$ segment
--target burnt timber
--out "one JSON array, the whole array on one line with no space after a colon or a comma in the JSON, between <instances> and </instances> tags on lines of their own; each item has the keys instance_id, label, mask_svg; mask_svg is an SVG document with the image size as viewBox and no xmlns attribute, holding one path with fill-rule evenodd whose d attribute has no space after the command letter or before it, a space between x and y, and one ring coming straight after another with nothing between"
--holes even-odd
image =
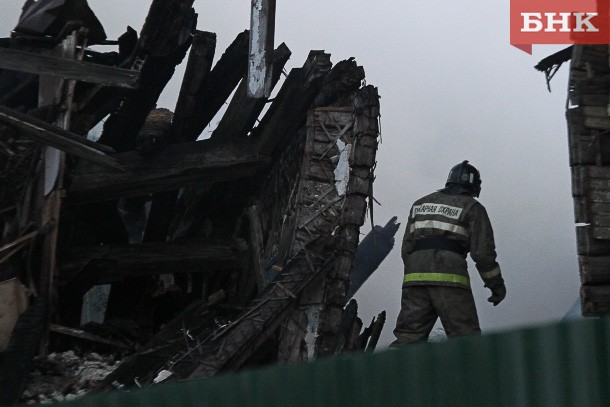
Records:
<instances>
[{"instance_id":1,"label":"burnt timber","mask_svg":"<svg viewBox=\"0 0 610 407\"><path fill-rule=\"evenodd\" d=\"M273 27L270 21L262 37L251 39L249 30L240 33L214 65L216 35L196 29L197 17L191 0L153 0L141 33L130 28L116 41L118 52L99 53L87 48L87 31L95 35L95 42L105 41L104 29L91 12L76 28L69 9L60 8L58 20L70 21L69 29L43 33L15 31L0 43L4 54L12 57L0 62L0 153L3 157L0 191L0 281L17 278L26 286L36 307L37 334L20 356L52 351L66 343L66 336L119 349L137 349L98 389L103 390L188 378L211 377L219 373L262 364L297 361L374 348L386 318L383 313L363 331L355 301L347 302L357 288L349 287L363 224L370 206L379 137L379 96L374 86L363 86L364 69L352 58L332 64L330 54L320 50L311 51L302 66L281 77L291 52L285 43L272 50ZM82 293L102 284L112 284L102 327L81 326ZM187 65L174 112L156 106L160 94L188 53ZM260 75L255 99L248 85L248 47L254 44L265 63L255 68ZM360 280L370 275L392 248L387 244L382 248L367 248L376 261L359 268ZM232 99L209 140L197 140L232 94ZM21 69L14 56L25 55L37 64L37 69ZM107 116L100 136L94 142L86 136ZM385 228L390 243L398 227L394 219ZM0 377L9 369L0 358ZM111 331L122 339L103 337ZM272 15L275 2L270 0L268 12ZM280 84L272 100L267 97Z\"/></svg>"},{"instance_id":2,"label":"burnt timber","mask_svg":"<svg viewBox=\"0 0 610 407\"><path fill-rule=\"evenodd\" d=\"M576 227L577 245L581 283L581 307L583 315L588 316L601 315L610 312L610 201L607 194L610 189L610 120L608 108L610 102L609 45L577 45L572 48L568 95L569 105L567 112L569 150L572 175L572 192L574 203L575 222L582 225Z\"/></svg>"}]
</instances>

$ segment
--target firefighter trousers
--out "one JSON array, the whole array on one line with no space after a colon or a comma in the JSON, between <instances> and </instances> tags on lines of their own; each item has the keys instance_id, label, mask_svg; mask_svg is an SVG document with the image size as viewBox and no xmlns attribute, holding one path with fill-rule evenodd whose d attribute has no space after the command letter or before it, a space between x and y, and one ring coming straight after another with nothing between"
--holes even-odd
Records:
<instances>
[{"instance_id":1,"label":"firefighter trousers","mask_svg":"<svg viewBox=\"0 0 610 407\"><path fill-rule=\"evenodd\" d=\"M448 338L467 335L476 335L481 333L475 302L471 290L465 288L430 285L404 285L402 291L401 308L394 333L397 339L390 346L399 346L417 342L426 341L436 322L439 317Z\"/></svg>"}]
</instances>

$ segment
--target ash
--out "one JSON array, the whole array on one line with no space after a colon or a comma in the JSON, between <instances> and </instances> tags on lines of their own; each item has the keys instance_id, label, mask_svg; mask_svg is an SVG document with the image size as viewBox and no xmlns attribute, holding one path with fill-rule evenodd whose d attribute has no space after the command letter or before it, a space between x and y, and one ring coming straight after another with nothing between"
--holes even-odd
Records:
<instances>
[{"instance_id":1,"label":"ash","mask_svg":"<svg viewBox=\"0 0 610 407\"><path fill-rule=\"evenodd\" d=\"M103 355L93 352L85 353L79 356L73 349L62 353L52 353L45 357L37 357L34 361L34 368L30 374L27 387L22 396L20 402L26 404L50 403L60 401L72 400L81 397L97 387L103 379L119 365L120 361L118 355Z\"/></svg>"}]
</instances>

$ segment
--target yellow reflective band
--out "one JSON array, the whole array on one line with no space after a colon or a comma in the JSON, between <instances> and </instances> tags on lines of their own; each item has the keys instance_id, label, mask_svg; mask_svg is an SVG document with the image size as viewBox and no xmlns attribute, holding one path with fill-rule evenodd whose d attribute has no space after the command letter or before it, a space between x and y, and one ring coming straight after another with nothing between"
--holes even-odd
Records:
<instances>
[{"instance_id":1,"label":"yellow reflective band","mask_svg":"<svg viewBox=\"0 0 610 407\"><path fill-rule=\"evenodd\" d=\"M455 274L443 273L409 273L405 274L403 282L447 282L461 284L469 287L469 278L465 276Z\"/></svg>"}]
</instances>

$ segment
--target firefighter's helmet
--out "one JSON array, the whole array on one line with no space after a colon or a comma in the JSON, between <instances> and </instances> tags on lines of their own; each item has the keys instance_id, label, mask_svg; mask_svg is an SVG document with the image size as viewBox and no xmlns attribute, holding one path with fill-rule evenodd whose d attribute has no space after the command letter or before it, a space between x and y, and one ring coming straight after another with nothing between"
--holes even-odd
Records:
<instances>
[{"instance_id":1,"label":"firefighter's helmet","mask_svg":"<svg viewBox=\"0 0 610 407\"><path fill-rule=\"evenodd\" d=\"M481 180L479 171L466 160L461 163L456 165L450 170L446 184L446 187L454 186L459 186L463 188L474 197L478 197L481 190Z\"/></svg>"}]
</instances>

